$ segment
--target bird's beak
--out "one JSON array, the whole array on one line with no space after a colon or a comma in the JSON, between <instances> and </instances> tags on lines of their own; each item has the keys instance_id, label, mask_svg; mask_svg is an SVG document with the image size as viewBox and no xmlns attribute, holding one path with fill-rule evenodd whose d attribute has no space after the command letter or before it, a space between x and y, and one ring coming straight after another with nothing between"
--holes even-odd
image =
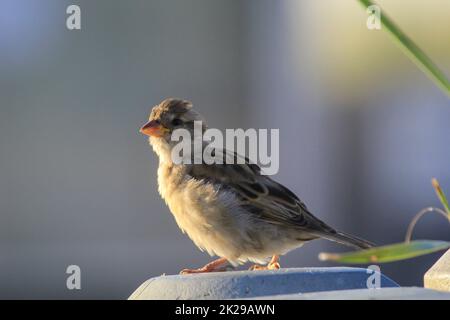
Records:
<instances>
[{"instance_id":1,"label":"bird's beak","mask_svg":"<svg viewBox=\"0 0 450 320\"><path fill-rule=\"evenodd\" d=\"M140 129L140 133L147 135L147 136L160 137L165 136L163 135L169 131L170 130L165 127L158 122L160 121L152 120L148 122Z\"/></svg>"}]
</instances>

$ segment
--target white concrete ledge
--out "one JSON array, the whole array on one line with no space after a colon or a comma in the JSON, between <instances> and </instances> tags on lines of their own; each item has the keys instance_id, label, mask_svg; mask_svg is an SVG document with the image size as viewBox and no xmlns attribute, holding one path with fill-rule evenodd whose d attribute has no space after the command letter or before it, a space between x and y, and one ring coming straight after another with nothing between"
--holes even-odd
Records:
<instances>
[{"instance_id":1,"label":"white concrete ledge","mask_svg":"<svg viewBox=\"0 0 450 320\"><path fill-rule=\"evenodd\" d=\"M334 267L336 268L300 268L260 271L236 271L189 275L177 275L163 276L152 278L143 283L129 298L133 300L164 299L238 299L279 295L300 294L316 292L357 289L367 289L367 280L374 273L363 268ZM381 274L381 287L398 287L397 283Z\"/></svg>"},{"instance_id":2,"label":"white concrete ledge","mask_svg":"<svg viewBox=\"0 0 450 320\"><path fill-rule=\"evenodd\" d=\"M433 290L417 287L398 287L396 288L362 289L346 290L308 293L304 294L281 295L258 297L252 299L273 300L450 300L450 293Z\"/></svg>"}]
</instances>

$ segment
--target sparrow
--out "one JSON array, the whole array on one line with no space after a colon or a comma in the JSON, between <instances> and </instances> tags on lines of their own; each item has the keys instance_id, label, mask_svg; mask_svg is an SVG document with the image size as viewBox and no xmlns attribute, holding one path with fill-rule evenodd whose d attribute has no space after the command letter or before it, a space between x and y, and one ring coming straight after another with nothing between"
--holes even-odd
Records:
<instances>
[{"instance_id":1,"label":"sparrow","mask_svg":"<svg viewBox=\"0 0 450 320\"><path fill-rule=\"evenodd\" d=\"M181 274L224 271L230 266L235 267L247 262L257 263L250 270L280 269L279 257L311 240L322 238L360 249L371 248L373 244L363 239L336 230L314 216L297 196L287 188L266 175L261 174L261 168L246 158L244 163L216 164L174 162L171 155L172 150L179 141L172 141L171 136L174 130L181 128L188 130L193 135L194 121L202 121L202 130L206 131L207 127L202 116L194 109L189 101L179 99L169 98L154 106L150 114L149 120L139 131L149 137L149 142L159 159L157 175L159 193L166 203L183 233L186 233L199 249L219 258L198 269L182 269ZM214 150L226 156L230 156L230 150ZM243 156L235 153L231 154L236 159Z\"/></svg>"}]
</instances>

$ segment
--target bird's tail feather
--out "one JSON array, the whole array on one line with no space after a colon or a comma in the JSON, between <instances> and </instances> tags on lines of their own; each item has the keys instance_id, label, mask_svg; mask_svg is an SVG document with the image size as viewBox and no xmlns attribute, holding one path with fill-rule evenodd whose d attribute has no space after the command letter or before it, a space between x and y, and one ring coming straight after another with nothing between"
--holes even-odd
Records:
<instances>
[{"instance_id":1,"label":"bird's tail feather","mask_svg":"<svg viewBox=\"0 0 450 320\"><path fill-rule=\"evenodd\" d=\"M330 233L322 234L321 237L326 239L340 243L349 246L359 249L366 249L370 248L374 246L374 244L368 241L361 238L359 238L355 236L341 232L337 232L335 233Z\"/></svg>"}]
</instances>

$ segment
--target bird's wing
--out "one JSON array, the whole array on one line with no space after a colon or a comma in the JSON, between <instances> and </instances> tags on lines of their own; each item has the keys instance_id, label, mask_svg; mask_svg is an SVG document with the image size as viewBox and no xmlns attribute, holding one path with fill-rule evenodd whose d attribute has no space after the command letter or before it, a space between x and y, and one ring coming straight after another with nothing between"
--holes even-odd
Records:
<instances>
[{"instance_id":1,"label":"bird's wing","mask_svg":"<svg viewBox=\"0 0 450 320\"><path fill-rule=\"evenodd\" d=\"M309 239L317 238L323 234L336 233L336 231L311 214L304 203L292 192L287 188L261 173L259 166L251 162L247 159L237 154L224 150L223 153L225 157L234 157L234 164L215 164L188 165L188 173L192 178L218 184L224 189L235 193L240 202L240 206L244 208L256 218L268 223L294 227L306 232L311 236ZM244 159L244 163L240 164L236 163L238 158Z\"/></svg>"}]
</instances>

